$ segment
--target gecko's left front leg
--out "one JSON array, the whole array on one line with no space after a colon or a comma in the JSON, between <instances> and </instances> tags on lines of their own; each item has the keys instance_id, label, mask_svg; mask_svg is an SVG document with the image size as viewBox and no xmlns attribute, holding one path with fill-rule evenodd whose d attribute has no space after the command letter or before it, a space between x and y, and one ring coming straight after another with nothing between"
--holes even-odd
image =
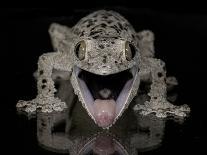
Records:
<instances>
[{"instance_id":1,"label":"gecko's left front leg","mask_svg":"<svg viewBox=\"0 0 207 155\"><path fill-rule=\"evenodd\" d=\"M152 83L151 86L150 91L148 94L150 98L150 100L145 102L144 104L137 104L134 108L134 110L138 110L141 114L146 115L151 113L155 113L157 117L161 117L163 118L168 116L169 115L174 115L182 117L184 117L190 112L190 108L186 105L177 106L172 104L168 101L167 100L167 94L166 77L166 73L164 69L164 62L158 59L152 58L147 58L144 62L145 65L143 65L143 72L144 72L148 71L150 74L150 78Z\"/></svg>"},{"instance_id":2,"label":"gecko's left front leg","mask_svg":"<svg viewBox=\"0 0 207 155\"><path fill-rule=\"evenodd\" d=\"M61 70L66 71L70 71L70 66L67 62L67 56L60 52L53 52L51 53L47 53L40 56L38 63L38 73L37 80L38 94L36 98L30 101L22 101L22 100L17 103L17 108L19 108L24 111L29 112L35 112L37 109L43 112L61 111L67 107L65 103L66 102L63 102L58 98L53 95L56 91L54 84L54 82L52 79L52 73L53 69Z\"/></svg>"}]
</instances>

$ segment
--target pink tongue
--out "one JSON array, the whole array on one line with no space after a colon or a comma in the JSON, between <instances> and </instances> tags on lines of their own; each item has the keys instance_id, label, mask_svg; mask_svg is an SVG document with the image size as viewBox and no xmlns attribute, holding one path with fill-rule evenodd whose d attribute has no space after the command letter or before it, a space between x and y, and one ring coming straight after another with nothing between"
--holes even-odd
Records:
<instances>
[{"instance_id":1,"label":"pink tongue","mask_svg":"<svg viewBox=\"0 0 207 155\"><path fill-rule=\"evenodd\" d=\"M99 126L104 128L109 126L113 123L115 116L115 111L116 103L113 99L107 100L96 99L94 102L94 112L95 110L94 114L96 122L98 125Z\"/></svg>"}]
</instances>

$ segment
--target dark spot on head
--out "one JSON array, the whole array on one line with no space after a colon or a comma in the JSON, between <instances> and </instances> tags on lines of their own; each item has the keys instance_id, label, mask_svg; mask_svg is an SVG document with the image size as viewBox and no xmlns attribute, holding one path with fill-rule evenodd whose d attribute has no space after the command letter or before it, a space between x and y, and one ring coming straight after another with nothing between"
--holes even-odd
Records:
<instances>
[{"instance_id":1,"label":"dark spot on head","mask_svg":"<svg viewBox=\"0 0 207 155\"><path fill-rule=\"evenodd\" d=\"M121 30L123 30L123 27L121 23L119 21L118 24Z\"/></svg>"},{"instance_id":2,"label":"dark spot on head","mask_svg":"<svg viewBox=\"0 0 207 155\"><path fill-rule=\"evenodd\" d=\"M129 26L130 25L126 23L123 25L124 29L124 30L128 31Z\"/></svg>"},{"instance_id":3,"label":"dark spot on head","mask_svg":"<svg viewBox=\"0 0 207 155\"><path fill-rule=\"evenodd\" d=\"M81 38L84 34L85 32L86 31L82 31L80 35Z\"/></svg>"},{"instance_id":4,"label":"dark spot on head","mask_svg":"<svg viewBox=\"0 0 207 155\"><path fill-rule=\"evenodd\" d=\"M115 29L117 33L120 33L120 29L115 25L111 26L110 27L114 29Z\"/></svg>"},{"instance_id":5,"label":"dark spot on head","mask_svg":"<svg viewBox=\"0 0 207 155\"><path fill-rule=\"evenodd\" d=\"M106 41L106 39L105 38L101 38L101 41Z\"/></svg>"},{"instance_id":6,"label":"dark spot on head","mask_svg":"<svg viewBox=\"0 0 207 155\"><path fill-rule=\"evenodd\" d=\"M116 64L119 62L115 61L115 65Z\"/></svg>"},{"instance_id":7,"label":"dark spot on head","mask_svg":"<svg viewBox=\"0 0 207 155\"><path fill-rule=\"evenodd\" d=\"M106 58L108 57L104 56L103 55L103 59L102 62L105 63L106 63Z\"/></svg>"},{"instance_id":8,"label":"dark spot on head","mask_svg":"<svg viewBox=\"0 0 207 155\"><path fill-rule=\"evenodd\" d=\"M46 83L47 81L48 80L44 79L43 78L42 83Z\"/></svg>"},{"instance_id":9,"label":"dark spot on head","mask_svg":"<svg viewBox=\"0 0 207 155\"><path fill-rule=\"evenodd\" d=\"M88 35L90 36L94 35L98 33L102 32L102 30L97 30L99 31L93 31Z\"/></svg>"},{"instance_id":10,"label":"dark spot on head","mask_svg":"<svg viewBox=\"0 0 207 155\"><path fill-rule=\"evenodd\" d=\"M87 64L93 66L95 64L91 62L92 63L89 63Z\"/></svg>"},{"instance_id":11,"label":"dark spot on head","mask_svg":"<svg viewBox=\"0 0 207 155\"><path fill-rule=\"evenodd\" d=\"M106 28L107 25L104 23L103 22L100 26L104 28Z\"/></svg>"},{"instance_id":12,"label":"dark spot on head","mask_svg":"<svg viewBox=\"0 0 207 155\"><path fill-rule=\"evenodd\" d=\"M104 23L97 25L91 28L91 31L95 30L96 28L99 28L100 29L101 26L103 26L104 27ZM107 25L105 24L105 25ZM103 25L102 24L103 24Z\"/></svg>"},{"instance_id":13,"label":"dark spot on head","mask_svg":"<svg viewBox=\"0 0 207 155\"><path fill-rule=\"evenodd\" d=\"M98 46L102 49L104 49L104 45L102 44L101 44Z\"/></svg>"},{"instance_id":14,"label":"dark spot on head","mask_svg":"<svg viewBox=\"0 0 207 155\"><path fill-rule=\"evenodd\" d=\"M41 85L42 89L46 88L46 85L42 85L42 87Z\"/></svg>"},{"instance_id":15,"label":"dark spot on head","mask_svg":"<svg viewBox=\"0 0 207 155\"><path fill-rule=\"evenodd\" d=\"M157 99L156 95L154 98L155 99Z\"/></svg>"},{"instance_id":16,"label":"dark spot on head","mask_svg":"<svg viewBox=\"0 0 207 155\"><path fill-rule=\"evenodd\" d=\"M113 41L110 42L113 44L115 44L115 42Z\"/></svg>"},{"instance_id":17,"label":"dark spot on head","mask_svg":"<svg viewBox=\"0 0 207 155\"><path fill-rule=\"evenodd\" d=\"M121 21L119 20L121 19L116 16L113 17L118 21Z\"/></svg>"},{"instance_id":18,"label":"dark spot on head","mask_svg":"<svg viewBox=\"0 0 207 155\"><path fill-rule=\"evenodd\" d=\"M92 28L91 29L90 31L93 31L97 26L96 26Z\"/></svg>"},{"instance_id":19,"label":"dark spot on head","mask_svg":"<svg viewBox=\"0 0 207 155\"><path fill-rule=\"evenodd\" d=\"M158 77L162 77L164 75L160 72L158 72Z\"/></svg>"},{"instance_id":20,"label":"dark spot on head","mask_svg":"<svg viewBox=\"0 0 207 155\"><path fill-rule=\"evenodd\" d=\"M109 17L105 15L102 16L103 19L107 19Z\"/></svg>"},{"instance_id":21,"label":"dark spot on head","mask_svg":"<svg viewBox=\"0 0 207 155\"><path fill-rule=\"evenodd\" d=\"M94 36L91 38L96 39L100 36L98 35Z\"/></svg>"},{"instance_id":22,"label":"dark spot on head","mask_svg":"<svg viewBox=\"0 0 207 155\"><path fill-rule=\"evenodd\" d=\"M90 18L90 20L88 20L88 24L85 26L89 27L93 25L94 25L94 20L93 22Z\"/></svg>"},{"instance_id":23,"label":"dark spot on head","mask_svg":"<svg viewBox=\"0 0 207 155\"><path fill-rule=\"evenodd\" d=\"M39 74L41 75L45 72L43 70L40 70Z\"/></svg>"},{"instance_id":24,"label":"dark spot on head","mask_svg":"<svg viewBox=\"0 0 207 155\"><path fill-rule=\"evenodd\" d=\"M110 24L114 21L111 20L108 20L107 23Z\"/></svg>"}]
</instances>

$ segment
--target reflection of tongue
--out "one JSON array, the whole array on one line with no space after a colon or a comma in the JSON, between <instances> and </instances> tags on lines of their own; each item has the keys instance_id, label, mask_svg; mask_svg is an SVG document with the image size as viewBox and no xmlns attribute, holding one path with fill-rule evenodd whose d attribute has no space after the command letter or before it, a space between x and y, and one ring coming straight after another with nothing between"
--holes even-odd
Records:
<instances>
[{"instance_id":1,"label":"reflection of tongue","mask_svg":"<svg viewBox=\"0 0 207 155\"><path fill-rule=\"evenodd\" d=\"M107 100L96 99L94 102L94 114L96 122L99 126L104 128L109 126L113 123L115 116L115 111L116 103L113 99Z\"/></svg>"},{"instance_id":2,"label":"reflection of tongue","mask_svg":"<svg viewBox=\"0 0 207 155\"><path fill-rule=\"evenodd\" d=\"M107 155L111 154L110 155L114 153L115 151L114 143L113 142L112 137L108 136L101 136L97 137L94 145L93 148L94 153L96 153L100 155Z\"/></svg>"}]
</instances>

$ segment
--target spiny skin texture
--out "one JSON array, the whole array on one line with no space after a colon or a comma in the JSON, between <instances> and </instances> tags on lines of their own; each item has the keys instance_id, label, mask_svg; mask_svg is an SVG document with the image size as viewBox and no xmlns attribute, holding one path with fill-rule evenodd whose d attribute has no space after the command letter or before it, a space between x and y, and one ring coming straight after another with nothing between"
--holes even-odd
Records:
<instances>
[{"instance_id":1,"label":"spiny skin texture","mask_svg":"<svg viewBox=\"0 0 207 155\"><path fill-rule=\"evenodd\" d=\"M166 88L166 78L165 63L161 60L154 58L154 36L151 31L145 30L137 33L128 21L118 13L111 11L99 10L81 19L74 27L70 28L55 23L50 26L49 32L51 36L52 42L55 52L47 53L40 56L38 63L37 83L38 89L38 94L36 98L30 101L19 101L17 107L22 109L27 112L34 112L38 109L43 112L61 111L68 106L64 103L54 96L55 91L54 83L52 79L54 69L69 72L70 77L74 92L77 95L83 106L94 121L93 113L89 111L84 98L84 93L80 86L80 81L78 81L76 68L82 69L91 73L104 76L119 73L125 70L134 68L136 71L132 85L126 101L115 120L114 123L122 114L136 95L138 90L140 81L150 81L152 82L149 94L150 100L146 101L144 105L137 104L134 108L134 110L138 110L141 114L146 115L153 112L159 117L166 117L171 114L183 117L190 111L189 107L187 105L181 106L174 106L166 100L167 89ZM127 42L133 47L134 54L130 53L127 56L126 51ZM81 50L82 53L77 53L77 48Z\"/></svg>"}]
</instances>

